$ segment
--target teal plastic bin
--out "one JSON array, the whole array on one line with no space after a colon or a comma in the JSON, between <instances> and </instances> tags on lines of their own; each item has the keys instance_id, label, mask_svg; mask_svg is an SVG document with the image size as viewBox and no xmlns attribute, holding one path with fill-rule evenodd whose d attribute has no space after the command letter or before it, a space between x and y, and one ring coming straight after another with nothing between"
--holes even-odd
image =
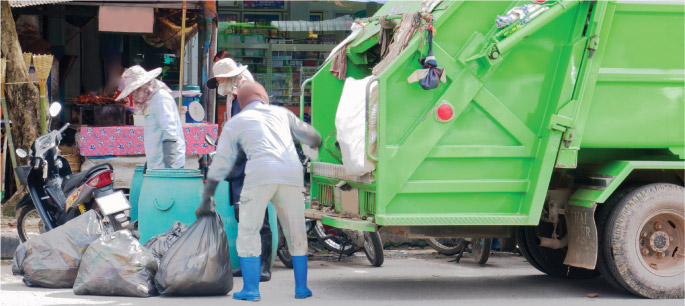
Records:
<instances>
[{"instance_id":1,"label":"teal plastic bin","mask_svg":"<svg viewBox=\"0 0 685 306\"><path fill-rule=\"evenodd\" d=\"M142 183L140 188L137 213L139 222L138 228L141 235L140 240L142 244L155 235L166 232L176 220L190 226L196 219L195 212L201 201L204 188L201 170L171 169L160 169L152 170L148 169L146 173L142 175ZM229 245L232 269L239 269L239 261L236 248L236 242L238 231L238 223L235 217L233 206L229 206L229 183L223 180L217 187L214 199L216 204L215 209L222 218L227 236ZM271 202L268 206L269 220L272 232L272 265L276 254L278 243L277 213ZM135 189L132 182L131 190Z\"/></svg>"},{"instance_id":2,"label":"teal plastic bin","mask_svg":"<svg viewBox=\"0 0 685 306\"><path fill-rule=\"evenodd\" d=\"M198 170L174 169L148 169L144 175L138 202L138 228L141 235L140 240L143 244L155 235L166 232L172 226L175 221L179 221L187 225L191 225L196 220L195 211L201 202L203 189L202 173Z\"/></svg>"},{"instance_id":3,"label":"teal plastic bin","mask_svg":"<svg viewBox=\"0 0 685 306\"><path fill-rule=\"evenodd\" d=\"M136 165L130 187L129 194L129 201L131 205L130 216L132 222L138 220L138 205L143 178L143 173L145 165L141 163L140 165Z\"/></svg>"}]
</instances>

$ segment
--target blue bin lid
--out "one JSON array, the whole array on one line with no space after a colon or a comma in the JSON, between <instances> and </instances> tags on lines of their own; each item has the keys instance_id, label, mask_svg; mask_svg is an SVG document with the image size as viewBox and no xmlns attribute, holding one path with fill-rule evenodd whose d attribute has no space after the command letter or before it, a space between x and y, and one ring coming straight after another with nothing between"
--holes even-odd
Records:
<instances>
[{"instance_id":1,"label":"blue bin lid","mask_svg":"<svg viewBox=\"0 0 685 306\"><path fill-rule=\"evenodd\" d=\"M184 91L197 90L201 90L201 87L197 85L184 85L183 88ZM177 91L179 87L178 85L173 85L169 86L171 90Z\"/></svg>"},{"instance_id":2,"label":"blue bin lid","mask_svg":"<svg viewBox=\"0 0 685 306\"><path fill-rule=\"evenodd\" d=\"M179 178L187 178L202 177L201 171L197 169L148 169L144 175L145 176L156 177Z\"/></svg>"}]
</instances>

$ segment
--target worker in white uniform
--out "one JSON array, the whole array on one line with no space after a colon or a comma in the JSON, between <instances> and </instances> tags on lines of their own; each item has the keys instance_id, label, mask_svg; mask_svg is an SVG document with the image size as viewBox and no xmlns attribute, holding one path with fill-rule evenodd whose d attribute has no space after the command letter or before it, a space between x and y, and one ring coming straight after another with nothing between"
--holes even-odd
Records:
<instances>
[{"instance_id":1,"label":"worker in white uniform","mask_svg":"<svg viewBox=\"0 0 685 306\"><path fill-rule=\"evenodd\" d=\"M227 107L230 107L230 114L231 118L235 116L242 110L237 98L237 89L243 82L250 81L254 81L253 77L249 71L248 66L237 64L232 58L222 58L215 63L213 67L213 72L214 76L207 81L207 87L210 89L217 89L219 95L223 96L227 96ZM260 281L264 282L271 280L271 269L273 253L272 250L272 238L273 234L270 227L268 212L266 213L260 233L262 246ZM246 160L242 159L233 166L234 175L226 179L229 183L229 204L233 206L236 219L240 223L238 202L239 202L244 183ZM234 269L234 276L241 276L241 269Z\"/></svg>"},{"instance_id":2,"label":"worker in white uniform","mask_svg":"<svg viewBox=\"0 0 685 306\"><path fill-rule=\"evenodd\" d=\"M147 169L176 168L183 168L185 164L185 143L178 109L175 101L171 95L171 91L167 85L155 78L163 71L159 68L147 71L137 64L125 70L122 75L124 87L121 93L117 96L116 100L120 100L130 95L136 109L136 113L145 115L144 143L147 165Z\"/></svg>"},{"instance_id":3,"label":"worker in white uniform","mask_svg":"<svg viewBox=\"0 0 685 306\"><path fill-rule=\"evenodd\" d=\"M280 222L291 253L295 278L295 298L306 298L312 295L306 284L307 274L307 240L304 215L303 170L293 140L317 149L321 144L321 138L314 128L302 121L286 108L269 105L268 95L262 86L255 82L244 82L238 89L238 100L243 110L225 124L218 143L217 152L210 166L202 202L196 213L199 216L213 213L212 198L218 182L231 175L236 162L243 158L247 159L244 184L240 202L237 248L244 284L243 290L234 294L233 299L255 301L260 300L259 288L261 244L259 232L262 225L267 206L270 201L275 205Z\"/></svg>"}]
</instances>

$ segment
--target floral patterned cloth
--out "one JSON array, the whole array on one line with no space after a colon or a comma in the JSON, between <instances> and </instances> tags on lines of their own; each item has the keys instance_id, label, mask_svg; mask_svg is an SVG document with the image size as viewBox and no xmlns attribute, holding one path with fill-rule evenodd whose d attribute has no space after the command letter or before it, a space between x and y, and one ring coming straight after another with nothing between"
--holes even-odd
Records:
<instances>
[{"instance_id":1,"label":"floral patterned cloth","mask_svg":"<svg viewBox=\"0 0 685 306\"><path fill-rule=\"evenodd\" d=\"M80 131L80 154L83 156L111 156L134 155L145 155L144 142L144 126L116 126L114 127L82 127ZM218 138L218 124L187 124L182 126L186 144L186 155L198 155L207 154L216 149L206 144L205 139L205 134L209 134L214 139Z\"/></svg>"}]
</instances>

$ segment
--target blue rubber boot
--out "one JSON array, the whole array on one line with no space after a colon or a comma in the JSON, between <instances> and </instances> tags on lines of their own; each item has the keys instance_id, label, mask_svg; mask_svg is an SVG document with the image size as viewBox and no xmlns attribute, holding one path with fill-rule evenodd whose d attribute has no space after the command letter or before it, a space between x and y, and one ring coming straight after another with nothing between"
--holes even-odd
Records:
<instances>
[{"instance_id":1,"label":"blue rubber boot","mask_svg":"<svg viewBox=\"0 0 685 306\"><path fill-rule=\"evenodd\" d=\"M260 272L261 258L257 256L255 257L239 257L243 281L243 289L239 292L233 293L233 299L239 300L256 301L261 301L259 290Z\"/></svg>"},{"instance_id":2,"label":"blue rubber boot","mask_svg":"<svg viewBox=\"0 0 685 306\"><path fill-rule=\"evenodd\" d=\"M307 270L308 260L306 255L302 256L292 256L292 261L294 273L295 281L295 299L304 299L312 296L312 292L307 286Z\"/></svg>"}]
</instances>

